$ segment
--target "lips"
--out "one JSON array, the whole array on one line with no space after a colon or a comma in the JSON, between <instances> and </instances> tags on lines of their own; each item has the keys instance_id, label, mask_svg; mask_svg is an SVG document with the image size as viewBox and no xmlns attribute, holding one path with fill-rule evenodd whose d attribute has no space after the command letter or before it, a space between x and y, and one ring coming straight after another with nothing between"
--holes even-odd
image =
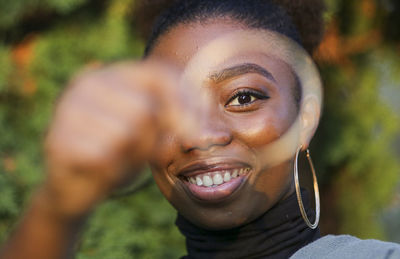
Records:
<instances>
[{"instance_id":1,"label":"lips","mask_svg":"<svg viewBox=\"0 0 400 259\"><path fill-rule=\"evenodd\" d=\"M193 164L183 169L179 175L179 177L187 188L186 188L192 195L201 200L208 201L216 201L221 200L230 196L244 183L251 171L251 167L245 163L235 162L226 163L208 164L205 162L201 162Z\"/></svg>"}]
</instances>

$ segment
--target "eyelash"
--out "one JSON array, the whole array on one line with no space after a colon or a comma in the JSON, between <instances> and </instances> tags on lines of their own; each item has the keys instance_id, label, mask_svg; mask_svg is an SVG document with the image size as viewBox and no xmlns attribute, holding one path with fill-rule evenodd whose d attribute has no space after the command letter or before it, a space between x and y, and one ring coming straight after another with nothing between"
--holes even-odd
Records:
<instances>
[{"instance_id":1,"label":"eyelash","mask_svg":"<svg viewBox=\"0 0 400 259\"><path fill-rule=\"evenodd\" d=\"M227 106L233 101L237 98L244 95L249 95L249 96L257 98L258 100L269 99L270 97L264 94L259 93L259 92L247 89L243 90L240 90L235 93L229 100L225 106ZM231 106L246 106L252 104L252 103L257 100L253 100L250 102L245 104L241 104L233 105Z\"/></svg>"}]
</instances>

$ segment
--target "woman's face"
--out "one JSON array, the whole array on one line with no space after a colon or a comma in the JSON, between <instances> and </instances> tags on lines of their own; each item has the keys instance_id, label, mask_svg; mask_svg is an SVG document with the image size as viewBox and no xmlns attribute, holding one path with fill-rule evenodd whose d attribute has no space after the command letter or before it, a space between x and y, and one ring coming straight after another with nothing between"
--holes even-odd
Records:
<instances>
[{"instance_id":1,"label":"woman's face","mask_svg":"<svg viewBox=\"0 0 400 259\"><path fill-rule=\"evenodd\" d=\"M260 156L260 149L276 140L287 131L296 118L298 113L294 93L296 82L290 67L282 61L257 51L246 51L235 55L217 64L208 75L200 80L200 91L211 98L204 117L195 136L180 137L170 132L163 137L151 162L152 171L156 182L164 195L183 216L198 226L210 229L227 229L247 223L258 217L279 201L293 192L292 175L293 160L285 161L271 167ZM225 20L214 20L207 23L193 23L176 26L161 37L149 56L149 59L160 58L183 73L189 61L197 54L200 49L223 34L243 29L239 24ZM217 57L209 56L210 62ZM190 88L195 86L189 84L184 86Z\"/></svg>"}]
</instances>

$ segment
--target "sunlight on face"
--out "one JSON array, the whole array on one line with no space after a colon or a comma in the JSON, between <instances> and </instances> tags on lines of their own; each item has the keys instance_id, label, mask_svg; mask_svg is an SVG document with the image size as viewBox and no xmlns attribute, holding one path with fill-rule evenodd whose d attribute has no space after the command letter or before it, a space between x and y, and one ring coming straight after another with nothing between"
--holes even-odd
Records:
<instances>
[{"instance_id":1,"label":"sunlight on face","mask_svg":"<svg viewBox=\"0 0 400 259\"><path fill-rule=\"evenodd\" d=\"M205 78L213 76L212 72L219 68L228 66L232 58L245 54L257 53L257 55L264 54L267 56L278 59L289 65L298 78L301 89L301 97L300 110L296 119L288 130L277 140L267 144L258 151L261 159L270 166L276 165L293 157L299 146L307 146L315 130L309 127L316 127L319 120L322 104L322 85L318 71L313 61L304 49L296 43L288 38L276 32L261 30L240 30L221 36L200 49L196 55L189 61L182 76L181 81L181 86L191 85L201 89ZM306 109L311 109L315 120L312 125L304 125L302 118ZM268 71L255 68L246 70L247 73L259 73L271 79L272 75ZM197 100L198 105L207 106L213 101L207 96L203 96L201 100Z\"/></svg>"},{"instance_id":2,"label":"sunlight on face","mask_svg":"<svg viewBox=\"0 0 400 259\"><path fill-rule=\"evenodd\" d=\"M299 146L307 146L318 124L322 100L321 84L318 73L311 59L303 49L282 35L264 30L244 29L234 23L215 22L217 23L179 25L160 38L149 59L160 59L174 67L178 67L180 79L176 86L183 92L190 92L185 100L186 106L178 116L195 118L192 125L185 125L189 120L184 119L162 138L151 162L152 171L157 184L164 195L179 212L189 220L202 227L213 229L231 228L251 221L293 192L292 168L294 154ZM296 89L300 83L301 89L301 101L296 100ZM183 133L181 129L192 129Z\"/></svg>"}]
</instances>

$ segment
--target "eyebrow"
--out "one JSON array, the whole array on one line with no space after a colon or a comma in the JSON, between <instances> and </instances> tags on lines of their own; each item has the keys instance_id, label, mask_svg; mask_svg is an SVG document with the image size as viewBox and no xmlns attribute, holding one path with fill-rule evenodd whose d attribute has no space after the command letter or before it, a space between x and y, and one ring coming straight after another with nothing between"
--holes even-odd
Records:
<instances>
[{"instance_id":1,"label":"eyebrow","mask_svg":"<svg viewBox=\"0 0 400 259\"><path fill-rule=\"evenodd\" d=\"M209 77L215 83L219 83L226 80L245 74L250 73L256 73L261 75L272 81L276 82L275 78L274 78L270 72L269 72L264 68L256 64L252 63L246 63L242 64L227 68L220 71L211 73Z\"/></svg>"}]
</instances>

